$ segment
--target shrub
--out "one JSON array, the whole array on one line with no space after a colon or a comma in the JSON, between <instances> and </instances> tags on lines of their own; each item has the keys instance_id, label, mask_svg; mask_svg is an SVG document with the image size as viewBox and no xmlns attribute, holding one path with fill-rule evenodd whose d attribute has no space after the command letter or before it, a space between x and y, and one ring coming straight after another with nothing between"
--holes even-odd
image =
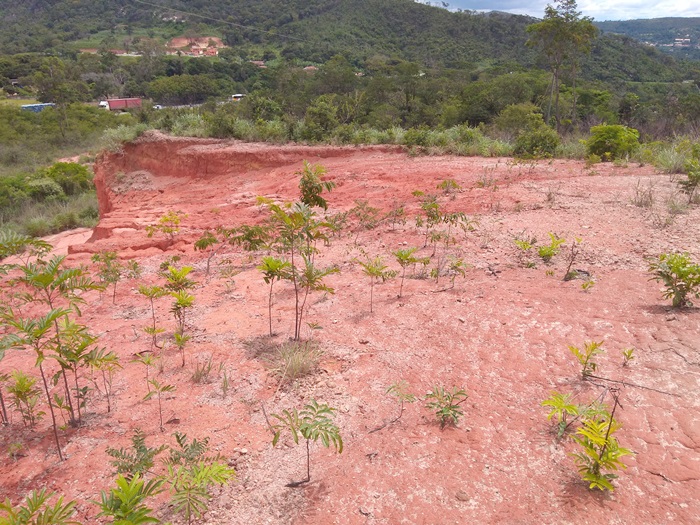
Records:
<instances>
[{"instance_id":1,"label":"shrub","mask_svg":"<svg viewBox=\"0 0 700 525\"><path fill-rule=\"evenodd\" d=\"M531 124L532 116L539 114L539 108L531 103L522 103L520 104L512 104L505 107L495 118L493 122L493 126L496 131L509 139L515 138L528 129Z\"/></svg>"},{"instance_id":2,"label":"shrub","mask_svg":"<svg viewBox=\"0 0 700 525\"><path fill-rule=\"evenodd\" d=\"M27 186L30 196L34 199L38 201L51 199L58 200L65 198L65 193L59 184L52 179L44 177L28 181Z\"/></svg>"},{"instance_id":3,"label":"shrub","mask_svg":"<svg viewBox=\"0 0 700 525\"><path fill-rule=\"evenodd\" d=\"M639 132L635 129L620 125L599 125L591 128L591 136L585 142L588 154L594 154L599 156L606 161L611 161L615 159L630 155L639 147Z\"/></svg>"},{"instance_id":4,"label":"shrub","mask_svg":"<svg viewBox=\"0 0 700 525\"><path fill-rule=\"evenodd\" d=\"M41 217L36 217L38 218L31 219L26 222L23 229L26 234L32 237L43 237L51 233L51 225L45 218Z\"/></svg>"},{"instance_id":5,"label":"shrub","mask_svg":"<svg viewBox=\"0 0 700 525\"><path fill-rule=\"evenodd\" d=\"M66 211L66 212L57 214L53 219L51 223L51 227L52 231L59 232L73 229L77 228L81 225L81 221L77 213L73 211Z\"/></svg>"},{"instance_id":6,"label":"shrub","mask_svg":"<svg viewBox=\"0 0 700 525\"><path fill-rule=\"evenodd\" d=\"M81 164L70 162L57 162L50 167L44 170L45 177L52 180L60 186L66 195L74 195L93 188L92 180L93 176L89 169Z\"/></svg>"},{"instance_id":7,"label":"shrub","mask_svg":"<svg viewBox=\"0 0 700 525\"><path fill-rule=\"evenodd\" d=\"M206 122L201 115L193 113L186 113L176 118L172 127L172 133L177 136L198 137L207 137L209 133Z\"/></svg>"},{"instance_id":8,"label":"shrub","mask_svg":"<svg viewBox=\"0 0 700 525\"><path fill-rule=\"evenodd\" d=\"M545 124L540 115L531 115L538 117L539 121L533 121L524 132L517 137L514 150L515 154L521 156L529 156L539 158L549 158L553 156L560 142L559 136L556 131Z\"/></svg>"},{"instance_id":9,"label":"shrub","mask_svg":"<svg viewBox=\"0 0 700 525\"><path fill-rule=\"evenodd\" d=\"M693 263L688 253L669 253L659 255L658 261L650 263L649 270L653 275L652 279L663 282L666 288L663 295L665 299L671 298L673 307L693 306L688 295L693 295L697 298L700 297L700 265Z\"/></svg>"}]
</instances>

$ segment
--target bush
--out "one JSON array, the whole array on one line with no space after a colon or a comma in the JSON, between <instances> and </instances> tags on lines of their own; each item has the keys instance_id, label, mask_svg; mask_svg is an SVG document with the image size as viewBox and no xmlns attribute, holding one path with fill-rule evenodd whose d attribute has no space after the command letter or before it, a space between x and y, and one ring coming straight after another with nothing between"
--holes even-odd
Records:
<instances>
[{"instance_id":1,"label":"bush","mask_svg":"<svg viewBox=\"0 0 700 525\"><path fill-rule=\"evenodd\" d=\"M544 157L547 158L553 157L560 142L559 136L556 131L545 124L542 120L541 115L532 115L532 117L538 117L538 121L533 120L526 130L519 135L516 140L514 151L516 155L540 158Z\"/></svg>"},{"instance_id":2,"label":"bush","mask_svg":"<svg viewBox=\"0 0 700 525\"><path fill-rule=\"evenodd\" d=\"M65 197L65 193L59 184L50 178L40 178L38 179L30 180L27 182L27 186L30 196L37 201L50 200L50 199L59 200Z\"/></svg>"},{"instance_id":3,"label":"bush","mask_svg":"<svg viewBox=\"0 0 700 525\"><path fill-rule=\"evenodd\" d=\"M29 220L24 224L24 233L32 237L42 237L51 234L51 226L46 219L41 217L37 217Z\"/></svg>"},{"instance_id":4,"label":"bush","mask_svg":"<svg viewBox=\"0 0 700 525\"><path fill-rule=\"evenodd\" d=\"M665 286L664 297L672 299L673 307L693 306L688 296L693 294L696 298L700 297L700 265L693 263L688 253L668 253L659 255L658 261L650 263L649 270L653 275L653 279L663 282Z\"/></svg>"},{"instance_id":5,"label":"bush","mask_svg":"<svg viewBox=\"0 0 700 525\"><path fill-rule=\"evenodd\" d=\"M409 147L419 146L424 147L428 145L428 131L424 129L411 128L406 130L403 136L403 144Z\"/></svg>"},{"instance_id":6,"label":"bush","mask_svg":"<svg viewBox=\"0 0 700 525\"><path fill-rule=\"evenodd\" d=\"M194 137L207 137L209 133L206 122L201 115L194 113L186 113L176 118L172 127L172 133L177 136Z\"/></svg>"},{"instance_id":7,"label":"bush","mask_svg":"<svg viewBox=\"0 0 700 525\"><path fill-rule=\"evenodd\" d=\"M77 213L73 211L67 211L56 215L53 219L51 225L52 232L59 232L74 229L80 226L81 222L79 217Z\"/></svg>"},{"instance_id":8,"label":"bush","mask_svg":"<svg viewBox=\"0 0 700 525\"><path fill-rule=\"evenodd\" d=\"M93 176L89 169L81 164L70 162L57 162L50 167L43 171L44 175L58 184L66 195L74 195L93 188Z\"/></svg>"},{"instance_id":9,"label":"bush","mask_svg":"<svg viewBox=\"0 0 700 525\"><path fill-rule=\"evenodd\" d=\"M539 108L531 103L523 103L519 104L512 104L505 107L493 121L493 126L496 131L510 140L516 138L527 130L532 124L532 117L539 114ZM540 121L542 120L540 115Z\"/></svg>"},{"instance_id":10,"label":"bush","mask_svg":"<svg viewBox=\"0 0 700 525\"><path fill-rule=\"evenodd\" d=\"M639 132L635 129L620 125L599 125L591 128L591 137L585 141L588 154L594 154L599 156L605 161L611 161L623 157L631 155L639 146Z\"/></svg>"}]
</instances>

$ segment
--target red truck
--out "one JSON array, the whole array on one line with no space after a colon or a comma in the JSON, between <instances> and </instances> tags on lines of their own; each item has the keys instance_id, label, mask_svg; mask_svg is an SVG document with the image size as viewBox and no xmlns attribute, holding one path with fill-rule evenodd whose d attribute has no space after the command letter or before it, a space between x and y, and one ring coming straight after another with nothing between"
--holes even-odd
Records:
<instances>
[{"instance_id":1,"label":"red truck","mask_svg":"<svg viewBox=\"0 0 700 525\"><path fill-rule=\"evenodd\" d=\"M112 111L124 110L142 107L142 99L138 98L120 98L116 99L109 99L99 103L100 107L105 107Z\"/></svg>"}]
</instances>

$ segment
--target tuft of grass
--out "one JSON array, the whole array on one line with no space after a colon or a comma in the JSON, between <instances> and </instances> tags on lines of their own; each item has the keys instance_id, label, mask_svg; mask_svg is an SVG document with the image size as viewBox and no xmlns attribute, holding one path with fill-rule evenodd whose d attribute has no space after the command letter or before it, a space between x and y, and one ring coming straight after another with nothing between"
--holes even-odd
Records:
<instances>
[{"instance_id":1,"label":"tuft of grass","mask_svg":"<svg viewBox=\"0 0 700 525\"><path fill-rule=\"evenodd\" d=\"M654 185L650 180L645 188L639 179L633 189L633 194L631 198L632 204L638 207L645 208L652 208L655 200Z\"/></svg>"},{"instance_id":2,"label":"tuft of grass","mask_svg":"<svg viewBox=\"0 0 700 525\"><path fill-rule=\"evenodd\" d=\"M323 352L319 347L317 342L311 340L307 341L288 341L278 346L267 358L272 373L280 378L281 382L291 382L311 374L315 371L317 367Z\"/></svg>"},{"instance_id":3,"label":"tuft of grass","mask_svg":"<svg viewBox=\"0 0 700 525\"><path fill-rule=\"evenodd\" d=\"M194 372L191 377L192 381L196 384L206 384L212 382L210 377L213 366L212 358L210 355L207 360L202 363L198 362L196 363Z\"/></svg>"},{"instance_id":4,"label":"tuft of grass","mask_svg":"<svg viewBox=\"0 0 700 525\"><path fill-rule=\"evenodd\" d=\"M144 133L149 128L146 124L140 123L139 124L129 125L121 125L115 128L106 129L103 134L100 141L100 148L115 153L122 151L123 144L134 140Z\"/></svg>"}]
</instances>

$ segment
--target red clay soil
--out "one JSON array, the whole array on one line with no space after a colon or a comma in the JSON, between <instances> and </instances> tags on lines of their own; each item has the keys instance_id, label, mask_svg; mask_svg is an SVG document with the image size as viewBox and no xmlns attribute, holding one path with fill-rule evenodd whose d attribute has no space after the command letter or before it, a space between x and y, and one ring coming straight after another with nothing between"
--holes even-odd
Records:
<instances>
[{"instance_id":1,"label":"red clay soil","mask_svg":"<svg viewBox=\"0 0 700 525\"><path fill-rule=\"evenodd\" d=\"M658 283L649 279L647 258L669 251L688 251L700 261L700 209L685 208L673 182L649 166L600 164L588 168L576 161L515 162L511 159L410 155L396 148L280 146L166 137L149 133L117 154L102 155L95 167L102 219L89 240L78 231L68 249L68 264L89 263L90 253L111 249L143 265L143 278L118 283L115 305L108 294L88 293L82 319L121 360L125 369L115 378L116 399L112 415L98 396L89 401L85 426L61 434L67 460L59 464L46 418L33 430L23 430L18 413L1 432L0 496L17 500L34 488L47 487L77 501L81 520L97 524L95 500L115 479L105 448L127 446L135 427L146 431L148 444L173 443L172 432L205 438L236 467L237 480L217 494L202 524L438 524L487 523L520 524L687 524L700 522L700 316L698 308L672 310ZM404 225L346 232L319 249L317 265L337 265L341 272L326 278L335 294L312 294L306 319L323 329L304 328L303 337L314 337L323 353L317 372L283 387L260 353L293 335L293 290L285 283L276 284L273 320L276 337L268 339L267 288L256 266L262 256L230 248L214 256L211 276L205 276L206 256L191 246L206 228L258 223L268 215L255 201L259 194L281 202L295 200L302 160L323 164L337 186L328 196L330 214L349 210L360 199L386 212L404 203L410 220ZM580 404L594 399L608 387L618 389L619 444L632 450L611 494L589 489L576 472L571 439L558 440L541 402L553 391L573 393ZM184 368L172 343L166 347L157 380L177 387L164 401L166 432L159 431L157 403L142 401L146 388L143 366L130 362L134 354L148 349L149 306L136 291L139 284L160 282L158 266L173 254L194 268L196 304L187 329L192 335ZM458 243L447 250L470 265L449 289L449 279L407 278L400 299L398 278L374 287L374 313L369 313L369 280L355 260L379 255L397 271L391 251L425 244L414 218L421 211L413 190L436 193L443 210L465 212L477 222L474 231L457 233ZM311 482L293 489L284 485L305 477L305 448L286 437L275 447L264 415L302 405L312 399L333 405L345 444L343 453L312 445ZM435 385L464 388L469 396L458 424L442 429L422 400L406 406L402 419L370 433L398 414L398 404L385 390L402 379L421 398ZM524 268L512 240L532 235L543 245L551 231L567 240L564 250L547 265L535 256L536 268ZM596 374L615 381L581 379L581 369L566 347L590 341L604 342ZM188 214L174 242L146 235L145 227L174 209ZM573 267L589 273L593 286L584 291L582 278L563 282L569 247L580 236L582 249ZM28 354L9 350L1 371L22 367L35 374ZM196 366L210 359L214 362L211 382L197 385L190 379ZM173 334L168 298L157 301L158 322ZM453 178L463 189L445 196L435 186ZM10 462L8 445L22 442L25 456ZM633 205L647 190L654 198L651 207ZM635 359L623 368L622 349L633 348ZM162 501L160 516L181 524ZM224 396L220 366L226 371L231 387Z\"/></svg>"}]
</instances>

